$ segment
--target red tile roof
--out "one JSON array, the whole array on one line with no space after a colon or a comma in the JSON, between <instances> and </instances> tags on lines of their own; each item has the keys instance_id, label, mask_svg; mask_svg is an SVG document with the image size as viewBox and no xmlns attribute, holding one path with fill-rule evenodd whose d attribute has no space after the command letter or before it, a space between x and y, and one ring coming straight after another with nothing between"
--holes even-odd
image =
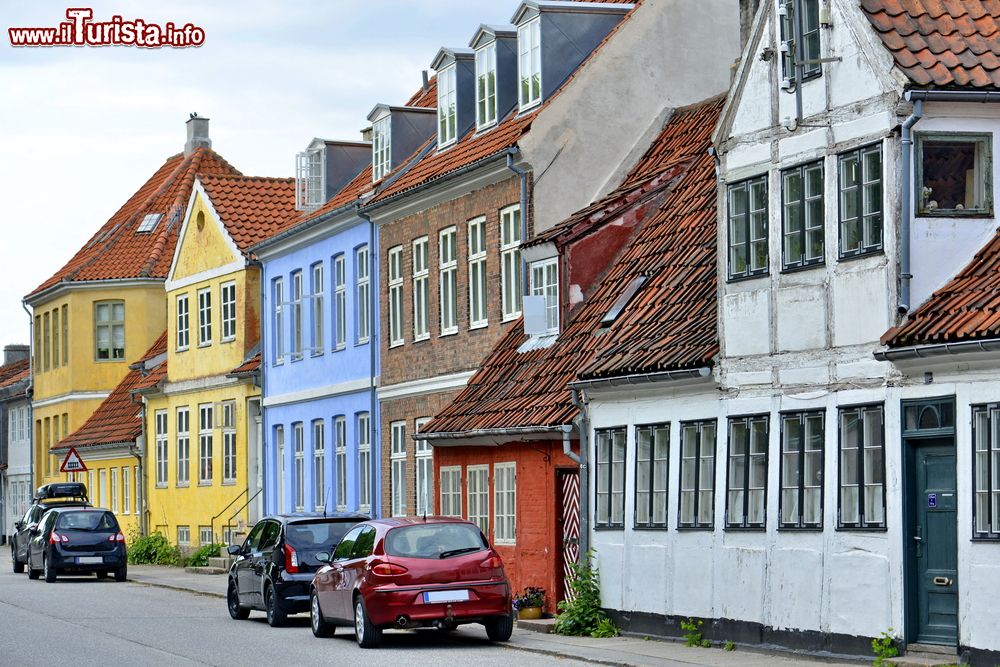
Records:
<instances>
[{"instance_id":1,"label":"red tile roof","mask_svg":"<svg viewBox=\"0 0 1000 667\"><path fill-rule=\"evenodd\" d=\"M1 366L0 367L0 391L30 378L30 362L27 358L21 361L17 361Z\"/></svg>"},{"instance_id":2,"label":"red tile roof","mask_svg":"<svg viewBox=\"0 0 1000 667\"><path fill-rule=\"evenodd\" d=\"M1000 0L861 0L862 8L888 50L892 53L898 68L919 86L989 88L1000 88Z\"/></svg>"},{"instance_id":3,"label":"red tile roof","mask_svg":"<svg viewBox=\"0 0 1000 667\"><path fill-rule=\"evenodd\" d=\"M258 350L247 359L239 366L230 371L227 375L231 377L246 377L252 375L260 368L261 362L261 354Z\"/></svg>"},{"instance_id":4,"label":"red tile roof","mask_svg":"<svg viewBox=\"0 0 1000 667\"><path fill-rule=\"evenodd\" d=\"M581 306L551 347L517 352L526 338L520 323L509 329L458 397L425 427L425 432L465 432L516 427L549 427L570 423L576 414L567 385L581 375L588 377L700 367L709 364L718 351L716 316L716 193L714 161L706 151L723 102L720 98L675 112L646 155L625 180L624 192L631 192L637 182L675 171L679 173L663 200L590 297ZM634 278L643 275L652 276L610 328L600 332L600 321ZM622 210L614 206L608 224L622 216ZM616 191L602 201L622 197L622 191Z\"/></svg>"},{"instance_id":5,"label":"red tile roof","mask_svg":"<svg viewBox=\"0 0 1000 667\"><path fill-rule=\"evenodd\" d=\"M133 368L79 429L52 446L53 450L67 449L72 446L78 449L103 445L111 445L131 443L142 433L141 405L133 400L133 391L147 384L148 380L138 368ZM166 353L167 335L165 331L143 356L142 361L147 361L155 357Z\"/></svg>"},{"instance_id":6,"label":"red tile roof","mask_svg":"<svg viewBox=\"0 0 1000 667\"><path fill-rule=\"evenodd\" d=\"M291 178L199 175L199 179L228 233L240 250L246 254L251 246L275 233L282 223L295 213L295 180Z\"/></svg>"},{"instance_id":7,"label":"red tile roof","mask_svg":"<svg viewBox=\"0 0 1000 667\"><path fill-rule=\"evenodd\" d=\"M905 323L888 331L882 338L882 343L892 347L913 346L1000 338L1000 229L993 239L976 254L972 261L909 316Z\"/></svg>"},{"instance_id":8,"label":"red tile roof","mask_svg":"<svg viewBox=\"0 0 1000 667\"><path fill-rule=\"evenodd\" d=\"M197 174L237 174L241 173L209 148L196 148L189 157L179 154L169 158L146 182L100 229L74 256L67 264L31 292L28 297L35 297L45 290L66 282L135 278L166 278L177 240L180 223ZM164 216L151 233L137 233L137 229L147 214L158 213Z\"/></svg>"}]
</instances>

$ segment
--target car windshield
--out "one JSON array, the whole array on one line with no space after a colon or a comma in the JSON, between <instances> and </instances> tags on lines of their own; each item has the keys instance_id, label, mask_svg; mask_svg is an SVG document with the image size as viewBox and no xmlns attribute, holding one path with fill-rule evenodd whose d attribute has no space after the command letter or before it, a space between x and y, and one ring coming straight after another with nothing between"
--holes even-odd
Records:
<instances>
[{"instance_id":1,"label":"car windshield","mask_svg":"<svg viewBox=\"0 0 1000 667\"><path fill-rule=\"evenodd\" d=\"M114 515L110 512L83 511L81 512L65 512L60 514L56 523L56 529L69 530L92 531L118 530L118 525Z\"/></svg>"},{"instance_id":2,"label":"car windshield","mask_svg":"<svg viewBox=\"0 0 1000 667\"><path fill-rule=\"evenodd\" d=\"M477 527L462 523L440 523L438 524L414 525L396 528L388 532L385 542L385 550L388 555L415 558L447 558L465 553L470 553L488 548L488 544Z\"/></svg>"},{"instance_id":3,"label":"car windshield","mask_svg":"<svg viewBox=\"0 0 1000 667\"><path fill-rule=\"evenodd\" d=\"M303 522L289 523L286 528L286 542L294 547L307 549L311 548L322 549L326 548L332 549L350 529L360 522L360 520L351 520Z\"/></svg>"}]
</instances>

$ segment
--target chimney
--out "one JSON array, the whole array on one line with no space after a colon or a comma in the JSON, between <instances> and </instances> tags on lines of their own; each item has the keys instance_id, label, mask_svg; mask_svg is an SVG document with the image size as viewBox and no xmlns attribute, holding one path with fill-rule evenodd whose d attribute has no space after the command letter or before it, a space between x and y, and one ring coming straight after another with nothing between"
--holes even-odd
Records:
<instances>
[{"instance_id":1,"label":"chimney","mask_svg":"<svg viewBox=\"0 0 1000 667\"><path fill-rule=\"evenodd\" d=\"M755 16L761 0L739 0L740 12L740 45L741 49L747 45L751 33Z\"/></svg>"},{"instance_id":2,"label":"chimney","mask_svg":"<svg viewBox=\"0 0 1000 667\"><path fill-rule=\"evenodd\" d=\"M6 365L20 361L26 360L29 358L30 350L29 345L8 345L3 348L3 365Z\"/></svg>"},{"instance_id":3,"label":"chimney","mask_svg":"<svg viewBox=\"0 0 1000 667\"><path fill-rule=\"evenodd\" d=\"M186 157L191 155L197 147L202 147L210 148L212 144L209 135L209 118L199 117L197 112L193 112L186 123L187 129L187 138L184 151Z\"/></svg>"}]
</instances>

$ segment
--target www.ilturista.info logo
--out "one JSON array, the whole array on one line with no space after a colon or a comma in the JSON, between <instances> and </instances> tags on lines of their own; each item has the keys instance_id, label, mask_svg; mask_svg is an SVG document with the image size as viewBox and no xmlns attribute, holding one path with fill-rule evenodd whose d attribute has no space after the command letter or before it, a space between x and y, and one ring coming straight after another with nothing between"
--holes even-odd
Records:
<instances>
[{"instance_id":1,"label":"www.ilturista.info logo","mask_svg":"<svg viewBox=\"0 0 1000 667\"><path fill-rule=\"evenodd\" d=\"M10 42L13 47L96 46L135 46L147 48L172 47L176 48L199 47L205 42L205 30L190 23L180 26L170 21L162 25L147 22L141 19L126 20L116 14L107 21L93 21L93 10L89 8L67 8L66 15L67 21L61 22L55 27L36 27L8 28Z\"/></svg>"}]
</instances>

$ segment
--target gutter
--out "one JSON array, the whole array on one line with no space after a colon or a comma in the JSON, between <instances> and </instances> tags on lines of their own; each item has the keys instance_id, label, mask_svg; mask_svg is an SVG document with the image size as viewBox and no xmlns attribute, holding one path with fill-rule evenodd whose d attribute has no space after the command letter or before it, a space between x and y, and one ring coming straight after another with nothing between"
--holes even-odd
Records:
<instances>
[{"instance_id":1,"label":"gutter","mask_svg":"<svg viewBox=\"0 0 1000 667\"><path fill-rule=\"evenodd\" d=\"M369 451L370 481L369 485L370 515L374 518L379 518L378 510L382 504L376 498L381 494L376 494L376 480L379 479L378 492L383 485L377 475L381 460L381 451L376 457L376 418L380 422L381 416L378 412L376 380L377 360L376 343L377 339L375 318L377 311L380 286L375 280L375 257L377 253L375 245L376 227L369 214L359 208L356 214L368 223L369 229L369 330L369 399L370 403L369 418Z\"/></svg>"},{"instance_id":2,"label":"gutter","mask_svg":"<svg viewBox=\"0 0 1000 667\"><path fill-rule=\"evenodd\" d=\"M419 433L419 439L431 441L436 440L446 440L469 439L479 437L504 437L530 435L563 433L570 426L564 425L554 426L533 426L487 429L478 429L466 431L451 432ZM413 439L418 439L415 434Z\"/></svg>"},{"instance_id":3,"label":"gutter","mask_svg":"<svg viewBox=\"0 0 1000 667\"><path fill-rule=\"evenodd\" d=\"M575 381L568 384L570 388L576 390L638 385L659 383L689 379L703 379L711 376L711 367L700 367L693 369L687 369L653 373L638 374L608 378Z\"/></svg>"},{"instance_id":4,"label":"gutter","mask_svg":"<svg viewBox=\"0 0 1000 667\"><path fill-rule=\"evenodd\" d=\"M984 353L1000 352L1000 339L986 339L988 340L968 341L930 345L913 346L874 352L874 358L880 361L891 361L930 358L979 352Z\"/></svg>"},{"instance_id":5,"label":"gutter","mask_svg":"<svg viewBox=\"0 0 1000 667\"><path fill-rule=\"evenodd\" d=\"M507 148L506 156L507 160L507 167L519 177L520 183L520 202L521 242L522 245L526 243L528 239L527 229L528 211L527 175L528 171L517 166L514 161L516 155L520 155L520 150L515 147ZM520 266L522 291L529 285L529 279L527 265L522 255L521 268Z\"/></svg>"}]
</instances>

